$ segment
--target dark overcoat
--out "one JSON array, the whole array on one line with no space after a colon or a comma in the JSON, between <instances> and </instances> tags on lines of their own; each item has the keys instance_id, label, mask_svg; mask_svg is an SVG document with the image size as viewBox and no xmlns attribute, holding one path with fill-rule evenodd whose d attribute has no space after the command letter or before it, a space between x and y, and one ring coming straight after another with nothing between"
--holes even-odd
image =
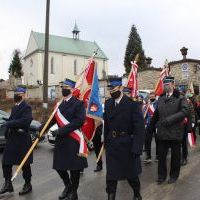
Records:
<instances>
[{"instance_id":1,"label":"dark overcoat","mask_svg":"<svg viewBox=\"0 0 200 200\"><path fill-rule=\"evenodd\" d=\"M19 104L20 105L15 105L12 109L11 114L8 120L5 125L6 126L6 130L5 135L7 139L6 145L4 149L3 158L2 163L6 165L19 165L26 154L30 148L32 144L31 137L29 132L29 128L32 120L32 110L30 106L24 101ZM28 159L26 163L27 164L31 164L33 161L33 155L31 154Z\"/></svg>"},{"instance_id":2,"label":"dark overcoat","mask_svg":"<svg viewBox=\"0 0 200 200\"><path fill-rule=\"evenodd\" d=\"M140 174L142 170L141 167L140 155L142 154L143 145L144 141L144 121L143 117L142 112L137 102L133 102L129 97L123 96L119 104L120 105L115 106L115 101L111 98L107 100L105 104L104 123L104 136L106 152L107 180L117 180L130 179L134 178ZM113 137L113 131L120 133L122 132L126 133L124 135Z\"/></svg>"},{"instance_id":3,"label":"dark overcoat","mask_svg":"<svg viewBox=\"0 0 200 200\"><path fill-rule=\"evenodd\" d=\"M80 170L85 168L88 166L86 158L78 156L79 150L79 143L75 140L69 135L72 132L77 129L80 129L83 124L85 120L86 113L85 109L84 104L83 102L74 97L71 97L68 102L64 101L60 104L59 109L62 114L70 123L67 125L58 129L60 134L60 135L56 137L55 144L53 163L53 168L57 170ZM56 121L55 116L49 125L53 125Z\"/></svg>"},{"instance_id":4,"label":"dark overcoat","mask_svg":"<svg viewBox=\"0 0 200 200\"><path fill-rule=\"evenodd\" d=\"M184 132L184 125L183 121L185 117L189 117L189 110L187 101L185 97L180 96L179 92L175 90L174 90L173 94L168 98L167 99L166 94L161 95L159 99L158 100L158 104L150 123L149 130L150 131L152 131L157 125L157 136L159 140L171 140L182 141L183 136Z\"/></svg>"}]
</instances>

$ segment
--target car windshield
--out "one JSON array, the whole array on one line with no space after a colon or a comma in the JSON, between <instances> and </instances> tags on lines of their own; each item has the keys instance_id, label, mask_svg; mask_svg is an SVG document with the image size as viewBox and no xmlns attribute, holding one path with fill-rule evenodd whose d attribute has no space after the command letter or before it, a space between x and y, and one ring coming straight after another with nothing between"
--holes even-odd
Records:
<instances>
[{"instance_id":1,"label":"car windshield","mask_svg":"<svg viewBox=\"0 0 200 200\"><path fill-rule=\"evenodd\" d=\"M140 91L139 90L139 95L142 95L144 100L145 99L146 99L149 93L148 92Z\"/></svg>"},{"instance_id":2,"label":"car windshield","mask_svg":"<svg viewBox=\"0 0 200 200\"><path fill-rule=\"evenodd\" d=\"M2 110L0 110L0 118L5 117L9 117L9 114L6 112Z\"/></svg>"}]
</instances>

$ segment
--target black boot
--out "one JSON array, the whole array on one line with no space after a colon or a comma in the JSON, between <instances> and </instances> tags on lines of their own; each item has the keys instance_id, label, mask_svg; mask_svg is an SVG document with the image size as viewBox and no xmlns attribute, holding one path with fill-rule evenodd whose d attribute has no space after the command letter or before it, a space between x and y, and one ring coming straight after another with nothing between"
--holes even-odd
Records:
<instances>
[{"instance_id":1,"label":"black boot","mask_svg":"<svg viewBox=\"0 0 200 200\"><path fill-rule=\"evenodd\" d=\"M32 191L32 187L31 182L25 182L25 184L24 184L22 189L19 193L19 195L24 195Z\"/></svg>"},{"instance_id":2,"label":"black boot","mask_svg":"<svg viewBox=\"0 0 200 200\"><path fill-rule=\"evenodd\" d=\"M66 198L69 192L69 185L66 185L63 191L59 197L59 200L62 200Z\"/></svg>"},{"instance_id":3,"label":"black boot","mask_svg":"<svg viewBox=\"0 0 200 200\"><path fill-rule=\"evenodd\" d=\"M74 190L70 191L67 195L67 197L62 200L78 200L78 198L77 191L72 191Z\"/></svg>"},{"instance_id":4,"label":"black boot","mask_svg":"<svg viewBox=\"0 0 200 200\"><path fill-rule=\"evenodd\" d=\"M9 192L10 193L14 191L12 183L10 179L6 179L1 189L0 190L0 194L5 194L3 193Z\"/></svg>"},{"instance_id":5,"label":"black boot","mask_svg":"<svg viewBox=\"0 0 200 200\"><path fill-rule=\"evenodd\" d=\"M93 171L96 172L102 171L103 168L102 165L97 165L95 170Z\"/></svg>"},{"instance_id":6,"label":"black boot","mask_svg":"<svg viewBox=\"0 0 200 200\"><path fill-rule=\"evenodd\" d=\"M142 200L142 198L140 194L136 196L134 194L133 200Z\"/></svg>"},{"instance_id":7,"label":"black boot","mask_svg":"<svg viewBox=\"0 0 200 200\"><path fill-rule=\"evenodd\" d=\"M115 200L116 193L115 195L115 193L111 193L109 194L108 195L108 200Z\"/></svg>"}]
</instances>

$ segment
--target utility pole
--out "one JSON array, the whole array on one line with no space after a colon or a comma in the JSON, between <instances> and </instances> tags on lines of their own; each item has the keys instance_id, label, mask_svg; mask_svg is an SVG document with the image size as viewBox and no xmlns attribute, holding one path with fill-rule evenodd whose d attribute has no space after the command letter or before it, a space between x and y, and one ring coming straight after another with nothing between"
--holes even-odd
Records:
<instances>
[{"instance_id":1,"label":"utility pole","mask_svg":"<svg viewBox=\"0 0 200 200\"><path fill-rule=\"evenodd\" d=\"M43 80L43 121L45 121L47 120L48 110L48 64L49 44L49 21L50 5L50 0L47 0L46 3L46 17L45 34L45 46L44 59L44 63Z\"/></svg>"}]
</instances>

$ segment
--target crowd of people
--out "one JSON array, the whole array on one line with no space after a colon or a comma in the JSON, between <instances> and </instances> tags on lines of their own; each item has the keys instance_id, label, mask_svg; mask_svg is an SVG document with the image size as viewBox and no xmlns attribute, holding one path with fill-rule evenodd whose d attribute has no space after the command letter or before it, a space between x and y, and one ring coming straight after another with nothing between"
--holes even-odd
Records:
<instances>
[{"instance_id":1,"label":"crowd of people","mask_svg":"<svg viewBox=\"0 0 200 200\"><path fill-rule=\"evenodd\" d=\"M103 131L105 152L106 158L106 191L108 196L108 200L115 200L118 180L127 180L133 191L133 200L142 200L140 181L139 176L142 171L140 156L145 153L144 163L149 165L152 161L152 140L155 139L155 161L158 162L158 177L157 182L159 185L165 182L168 176L166 158L171 148L171 166L169 175L168 184L172 184L177 181L180 173L181 165L186 165L188 161L188 134L193 134L195 143L196 138L198 123L200 116L200 97L196 97L191 90L187 90L185 93L176 89L173 77L168 76L163 80L164 92L158 99L153 91L146 100L141 95L134 99L131 98L131 92L130 88L122 87L122 78L110 78L108 81L108 89L111 97L105 101L103 123L96 130L95 136L93 140L96 156L99 155L102 144L101 138ZM85 155L84 143L81 143L81 134L80 130L86 118L86 112L84 103L72 95L73 90L75 86L75 82L67 78L61 85L63 100L58 106L55 114L48 125L47 129L57 122L58 128L52 134L56 137L53 161L53 167L63 181L64 189L58 198L61 200L78 200L78 190L81 171L88 166L87 159ZM15 104L12 110L10 117L2 126L6 128L6 133L7 143L4 150L2 163L3 175L5 180L4 184L0 190L0 194L15 191L11 181L13 165L19 165L31 145L31 139L28 131L32 118L32 112L31 108L25 101L25 97L26 89L17 86L14 97ZM22 169L25 182L19 194L23 195L32 191L31 179L32 175L30 166L33 162L32 153ZM101 156L94 172L103 171L103 162ZM45 127L42 124L41 130Z\"/></svg>"}]
</instances>

